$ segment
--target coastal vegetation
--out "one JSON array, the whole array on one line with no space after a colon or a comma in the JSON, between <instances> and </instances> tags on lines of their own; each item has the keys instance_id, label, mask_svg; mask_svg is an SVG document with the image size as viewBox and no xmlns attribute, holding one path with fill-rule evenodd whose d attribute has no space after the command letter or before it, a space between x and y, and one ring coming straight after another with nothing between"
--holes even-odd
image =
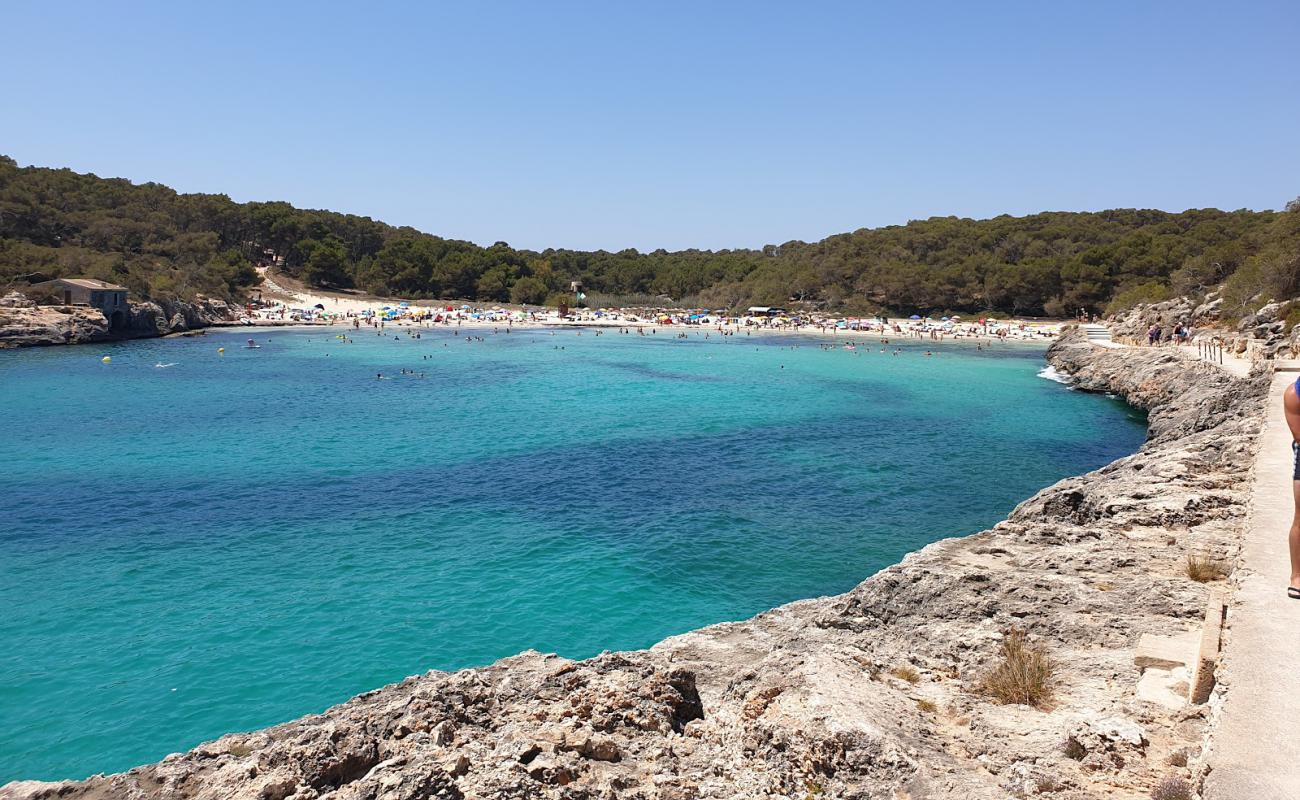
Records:
<instances>
[{"instance_id":1,"label":"coastal vegetation","mask_svg":"<svg viewBox=\"0 0 1300 800\"><path fill-rule=\"evenodd\" d=\"M1003 704L1020 704L1041 707L1051 700L1053 667L1052 661L1042 647L1029 642L1026 632L1017 628L1006 632L1000 644L1000 660L984 680L982 687L983 693Z\"/></svg>"},{"instance_id":2,"label":"coastal vegetation","mask_svg":"<svg viewBox=\"0 0 1300 800\"><path fill-rule=\"evenodd\" d=\"M1285 212L1201 209L1172 213L1156 210L1122 209L1086 213L1054 212L980 220L941 217L835 235L814 243L795 241L755 249L656 251L525 250L500 242L484 247L354 215L297 208L285 202L235 202L223 194L181 194L165 186L39 167L24 167L0 155L0 287L15 287L46 277L85 275L124 284L137 296L236 299L259 280L254 267L268 263L313 286L355 289L416 299L451 298L523 304L555 304L570 298L570 282L579 280L589 294L611 304L631 300L667 305L737 309L753 304L830 308L854 313L966 311L1058 316L1115 310L1180 295L1197 296L1223 284L1226 313L1243 312L1262 295L1281 298L1300 294L1300 203L1292 202Z\"/></svg>"},{"instance_id":3,"label":"coastal vegetation","mask_svg":"<svg viewBox=\"0 0 1300 800\"><path fill-rule=\"evenodd\" d=\"M921 677L919 673L915 668L908 664L904 664L895 668L892 672L893 675L909 683L915 684L919 682Z\"/></svg>"},{"instance_id":4,"label":"coastal vegetation","mask_svg":"<svg viewBox=\"0 0 1300 800\"><path fill-rule=\"evenodd\" d=\"M1184 564L1184 571L1188 578L1199 583L1205 583L1221 579L1227 576L1228 571L1225 565L1221 562L1205 555L1189 554Z\"/></svg>"}]
</instances>

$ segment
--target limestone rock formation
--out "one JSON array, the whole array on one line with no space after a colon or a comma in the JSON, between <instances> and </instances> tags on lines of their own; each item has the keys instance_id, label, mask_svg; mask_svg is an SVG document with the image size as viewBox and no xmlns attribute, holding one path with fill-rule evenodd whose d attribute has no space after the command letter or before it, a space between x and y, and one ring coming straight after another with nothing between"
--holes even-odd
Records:
<instances>
[{"instance_id":1,"label":"limestone rock formation","mask_svg":"<svg viewBox=\"0 0 1300 800\"><path fill-rule=\"evenodd\" d=\"M1100 348L1071 331L1052 347L1047 358L1082 390L1119 393L1149 412L1150 436L1140 452L1040 491L988 532L932 544L842 595L795 602L742 622L720 624L668 639L643 652L607 653L581 662L530 652L481 668L411 677L318 714L252 733L234 734L129 772L76 782L12 784L0 791L3 800L83 798L419 800L425 798L662 798L734 798L971 799L1041 796L1070 800L1148 797L1152 786L1172 776L1195 781L1196 754L1208 730L1203 707L1170 708L1138 698L1134 648L1142 634L1175 635L1198 626L1208 589L1180 572L1189 551L1233 560L1245 511L1245 485L1267 380L1237 380L1215 367L1160 350ZM1051 696L1038 707L999 704L981 690L1006 633L1023 629L1052 659Z\"/></svg>"},{"instance_id":2,"label":"limestone rock formation","mask_svg":"<svg viewBox=\"0 0 1300 800\"><path fill-rule=\"evenodd\" d=\"M16 304L0 306L0 348L102 341L110 339L108 322L103 313L96 309L81 307L38 307L34 305L20 305Z\"/></svg>"},{"instance_id":3,"label":"limestone rock formation","mask_svg":"<svg viewBox=\"0 0 1300 800\"><path fill-rule=\"evenodd\" d=\"M1300 357L1300 325L1289 324L1284 312L1300 303L1300 298L1284 302L1269 302L1226 328L1221 321L1222 298L1216 293L1212 293L1197 306L1189 298L1183 297L1152 304L1141 304L1109 318L1107 322L1113 336L1118 341L1144 342L1149 329L1154 325L1160 329L1164 340L1168 340L1177 327L1186 326L1193 337L1214 338L1231 352L1242 354L1252 347L1265 359Z\"/></svg>"},{"instance_id":4,"label":"limestone rock formation","mask_svg":"<svg viewBox=\"0 0 1300 800\"><path fill-rule=\"evenodd\" d=\"M20 293L11 292L0 301L0 348L97 342L125 339L155 337L188 330L232 323L239 318L239 309L223 301L199 297L189 303L172 300L133 302L129 304L127 324L123 330L110 330L108 321L100 310L83 306L38 306Z\"/></svg>"}]
</instances>

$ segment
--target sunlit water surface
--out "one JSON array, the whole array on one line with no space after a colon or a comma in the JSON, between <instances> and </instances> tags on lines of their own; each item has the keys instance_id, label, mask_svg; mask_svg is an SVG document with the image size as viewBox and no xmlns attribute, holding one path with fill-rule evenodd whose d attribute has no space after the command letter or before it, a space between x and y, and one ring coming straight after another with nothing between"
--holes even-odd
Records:
<instances>
[{"instance_id":1,"label":"sunlit water surface","mask_svg":"<svg viewBox=\"0 0 1300 800\"><path fill-rule=\"evenodd\" d=\"M632 336L588 331L484 333L482 343L438 329L416 339L360 332L350 344L324 330L256 332L260 349L244 349L247 331L110 345L0 352L0 778L56 779L129 768L229 732L281 722L420 671L484 664L529 647L579 658L607 649L643 648L670 634L750 615L794 599L841 592L928 542L989 527L1035 490L1135 450L1144 436L1144 417L1117 401L1078 393L1042 377L1042 347L1006 346L982 352L969 345L904 344L901 356L881 352L878 344L826 352L806 338Z\"/></svg>"}]
</instances>

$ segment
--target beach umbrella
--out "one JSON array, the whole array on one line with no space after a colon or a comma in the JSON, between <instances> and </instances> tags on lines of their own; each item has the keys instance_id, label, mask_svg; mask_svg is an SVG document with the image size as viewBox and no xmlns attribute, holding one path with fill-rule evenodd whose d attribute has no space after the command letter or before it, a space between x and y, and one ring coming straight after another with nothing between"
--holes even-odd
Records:
<instances>
[{"instance_id":1,"label":"beach umbrella","mask_svg":"<svg viewBox=\"0 0 1300 800\"><path fill-rule=\"evenodd\" d=\"M909 318L909 319L914 320L919 320L922 318L918 315L913 314Z\"/></svg>"}]
</instances>

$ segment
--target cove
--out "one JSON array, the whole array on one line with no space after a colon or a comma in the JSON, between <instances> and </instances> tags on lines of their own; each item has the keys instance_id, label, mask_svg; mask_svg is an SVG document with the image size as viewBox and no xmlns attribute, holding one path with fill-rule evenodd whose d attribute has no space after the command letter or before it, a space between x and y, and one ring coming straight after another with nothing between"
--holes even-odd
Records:
<instances>
[{"instance_id":1,"label":"cove","mask_svg":"<svg viewBox=\"0 0 1300 800\"><path fill-rule=\"evenodd\" d=\"M70 778L130 768L229 732L281 722L420 671L483 664L530 647L573 657L650 645L663 637L724 620L741 619L793 599L838 593L931 541L987 528L1041 487L1133 452L1144 439L1145 417L1117 400L1075 392L1042 377L1042 348L924 343L822 350L814 337L711 337L532 330L354 334L350 342L328 329L300 329L0 353L0 519L0 641L0 780ZM241 348L251 334L262 347Z\"/></svg>"}]
</instances>

